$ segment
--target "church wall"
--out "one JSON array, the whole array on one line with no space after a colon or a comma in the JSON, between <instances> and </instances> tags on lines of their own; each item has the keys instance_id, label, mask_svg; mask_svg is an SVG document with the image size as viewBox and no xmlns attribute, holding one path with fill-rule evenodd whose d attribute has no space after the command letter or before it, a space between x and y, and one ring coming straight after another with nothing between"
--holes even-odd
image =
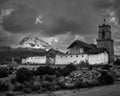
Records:
<instances>
[{"instance_id":1,"label":"church wall","mask_svg":"<svg viewBox=\"0 0 120 96\"><path fill-rule=\"evenodd\" d=\"M31 63L31 64L35 63L38 64L36 63L41 64L45 64L46 62L46 56L37 56L33 57L30 57L22 59L22 64L27 63Z\"/></svg>"},{"instance_id":2,"label":"church wall","mask_svg":"<svg viewBox=\"0 0 120 96\"><path fill-rule=\"evenodd\" d=\"M81 63L82 61L87 62L91 65L99 64L97 65L102 64L108 64L109 60L109 56L107 52L103 52L105 53L93 54L87 54L73 55L67 55L69 54L65 55L56 55L54 59L54 62L52 62L56 65L67 65L71 63L75 64L76 65ZM22 64L30 63L31 64L46 64L47 60L48 57L44 56L37 56L33 57L30 57L22 59Z\"/></svg>"},{"instance_id":3,"label":"church wall","mask_svg":"<svg viewBox=\"0 0 120 96\"><path fill-rule=\"evenodd\" d=\"M109 56L107 52L103 52L105 53L94 54L90 54L89 57L88 61L90 65L101 64L108 64L109 60Z\"/></svg>"},{"instance_id":4,"label":"church wall","mask_svg":"<svg viewBox=\"0 0 120 96\"><path fill-rule=\"evenodd\" d=\"M105 40L103 41L99 41L97 46L99 47L97 48L106 48L109 53L110 57L110 62L113 62L114 60L114 50L113 45L114 47L113 42Z\"/></svg>"},{"instance_id":5,"label":"church wall","mask_svg":"<svg viewBox=\"0 0 120 96\"><path fill-rule=\"evenodd\" d=\"M56 55L55 60L55 64L60 64L64 65L65 64L66 65L71 63L78 64L83 61L86 61L88 57L88 55L87 54L84 54L80 55L64 55L66 56L60 55Z\"/></svg>"},{"instance_id":6,"label":"church wall","mask_svg":"<svg viewBox=\"0 0 120 96\"><path fill-rule=\"evenodd\" d=\"M80 64L82 61L86 62L87 61L90 65L101 64L108 64L109 60L109 56L108 53L104 52L106 53L92 54L88 54L74 55L60 56L62 55L56 55L55 60L55 64L59 64L64 65L65 64L66 65L72 63L76 64Z\"/></svg>"}]
</instances>

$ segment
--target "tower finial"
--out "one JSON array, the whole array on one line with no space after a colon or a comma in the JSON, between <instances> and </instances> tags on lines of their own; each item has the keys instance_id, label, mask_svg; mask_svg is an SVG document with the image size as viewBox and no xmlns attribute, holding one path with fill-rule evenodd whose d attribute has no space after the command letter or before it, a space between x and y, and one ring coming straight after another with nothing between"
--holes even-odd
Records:
<instances>
[{"instance_id":1,"label":"tower finial","mask_svg":"<svg viewBox=\"0 0 120 96\"><path fill-rule=\"evenodd\" d=\"M104 24L106 24L106 19L104 19Z\"/></svg>"}]
</instances>

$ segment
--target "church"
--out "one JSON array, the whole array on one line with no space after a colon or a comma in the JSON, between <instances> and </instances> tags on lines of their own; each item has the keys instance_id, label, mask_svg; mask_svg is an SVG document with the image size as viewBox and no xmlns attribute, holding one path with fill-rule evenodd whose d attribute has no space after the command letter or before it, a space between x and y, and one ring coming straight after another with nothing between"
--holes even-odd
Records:
<instances>
[{"instance_id":1,"label":"church","mask_svg":"<svg viewBox=\"0 0 120 96\"><path fill-rule=\"evenodd\" d=\"M109 64L114 62L114 49L113 40L111 34L111 26L107 24L106 25L106 21L104 18L104 21L102 25L99 25L98 37L96 41L97 41L97 45L85 43L85 42L77 40L75 41L67 48L68 50L67 54L63 56L57 55L56 56L55 60L56 60L55 64L60 64L58 63L66 64L73 63L80 64L82 62L86 62L92 65L99 64Z\"/></svg>"},{"instance_id":2,"label":"church","mask_svg":"<svg viewBox=\"0 0 120 96\"><path fill-rule=\"evenodd\" d=\"M111 34L111 26L106 23L106 21L105 19L102 25L99 25L98 36L97 40L95 41L97 41L97 45L93 44L89 44L85 42L78 40L75 41L70 44L67 49L68 50L66 54L60 54L60 53L58 54L56 50L56 52L50 51L49 50L48 54L53 54L51 55L47 55L43 57L38 56L36 57L30 57L23 59L22 58L22 63L32 63L32 64L36 63L40 64L44 64L48 63L56 65L66 65L72 63L76 65L81 64L83 62L90 65L98 65L103 64L101 65L110 64L114 62L114 47L113 42L114 44Z\"/></svg>"}]
</instances>

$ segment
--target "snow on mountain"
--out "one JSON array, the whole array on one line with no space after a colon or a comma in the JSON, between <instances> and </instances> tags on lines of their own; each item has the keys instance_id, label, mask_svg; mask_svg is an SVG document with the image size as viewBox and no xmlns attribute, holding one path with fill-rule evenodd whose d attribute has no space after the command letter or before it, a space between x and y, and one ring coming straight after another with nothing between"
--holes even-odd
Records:
<instances>
[{"instance_id":1,"label":"snow on mountain","mask_svg":"<svg viewBox=\"0 0 120 96\"><path fill-rule=\"evenodd\" d=\"M29 36L24 38L17 44L10 47L14 49L22 48L35 49L43 49L47 50L51 49L51 46L49 44L42 40L37 37Z\"/></svg>"}]
</instances>

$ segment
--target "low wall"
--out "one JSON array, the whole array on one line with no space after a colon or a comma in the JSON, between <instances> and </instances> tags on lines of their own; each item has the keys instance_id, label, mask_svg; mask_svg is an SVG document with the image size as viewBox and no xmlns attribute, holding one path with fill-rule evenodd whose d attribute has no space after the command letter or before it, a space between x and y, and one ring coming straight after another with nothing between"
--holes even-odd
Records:
<instances>
[{"instance_id":1,"label":"low wall","mask_svg":"<svg viewBox=\"0 0 120 96\"><path fill-rule=\"evenodd\" d=\"M33 56L35 57L30 57L22 59L22 64L26 63L37 64L45 64L46 62L46 56Z\"/></svg>"},{"instance_id":2,"label":"low wall","mask_svg":"<svg viewBox=\"0 0 120 96\"><path fill-rule=\"evenodd\" d=\"M107 52L103 52L105 53L93 54L89 54L89 56L88 61L90 65L104 64L108 64L109 62L109 56Z\"/></svg>"},{"instance_id":3,"label":"low wall","mask_svg":"<svg viewBox=\"0 0 120 96\"><path fill-rule=\"evenodd\" d=\"M86 54L82 54L84 55L63 55L65 56L61 55L56 55L55 60L55 64L65 64L66 65L71 63L78 64L83 61L86 61L88 57L88 55Z\"/></svg>"},{"instance_id":4,"label":"low wall","mask_svg":"<svg viewBox=\"0 0 120 96\"><path fill-rule=\"evenodd\" d=\"M68 65L66 64L74 63L75 65L79 64L84 61L84 62L88 62L90 65L94 65L97 64L95 65L100 64L108 64L109 60L109 56L107 52L103 52L105 53L92 54L88 54L74 55L56 55L55 60L55 64Z\"/></svg>"},{"instance_id":5,"label":"low wall","mask_svg":"<svg viewBox=\"0 0 120 96\"><path fill-rule=\"evenodd\" d=\"M76 65L77 65L84 61L85 62L87 62L91 65L104 64L108 64L109 62L109 56L107 52L102 52L104 53L92 54L87 54L73 55L66 55L68 54L64 55L56 55L54 59L53 57L54 60L52 60L53 63L50 62L51 60L52 59L48 60L48 57L44 56L38 56L30 57L22 59L22 64L30 63L31 64L44 64L48 63L52 64L54 63L56 65L67 65L71 63L75 64Z\"/></svg>"}]
</instances>

